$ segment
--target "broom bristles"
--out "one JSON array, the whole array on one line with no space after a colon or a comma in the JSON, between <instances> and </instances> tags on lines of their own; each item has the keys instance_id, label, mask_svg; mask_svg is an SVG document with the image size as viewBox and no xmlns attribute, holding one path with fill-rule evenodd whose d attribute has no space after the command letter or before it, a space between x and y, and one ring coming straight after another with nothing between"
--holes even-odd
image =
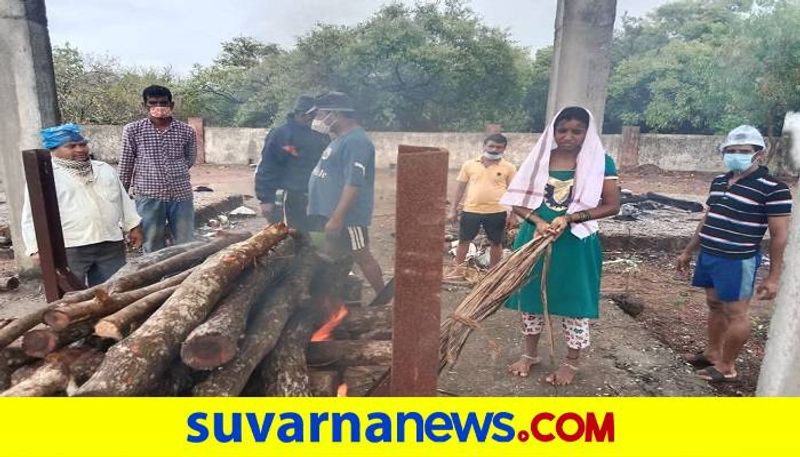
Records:
<instances>
[{"instance_id":1,"label":"broom bristles","mask_svg":"<svg viewBox=\"0 0 800 457\"><path fill-rule=\"evenodd\" d=\"M440 371L448 364L453 365L458 358L471 332L478 327L481 322L496 312L508 298L525 283L532 269L541 257L545 250L555 240L550 236L537 236L529 242L492 268L464 299L450 316L443 321L440 327Z\"/></svg>"}]
</instances>

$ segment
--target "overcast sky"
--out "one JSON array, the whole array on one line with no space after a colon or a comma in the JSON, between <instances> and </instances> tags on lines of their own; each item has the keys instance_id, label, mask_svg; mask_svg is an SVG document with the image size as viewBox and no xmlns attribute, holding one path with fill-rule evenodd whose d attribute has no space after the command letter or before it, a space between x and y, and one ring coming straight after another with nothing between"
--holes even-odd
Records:
<instances>
[{"instance_id":1,"label":"overcast sky","mask_svg":"<svg viewBox=\"0 0 800 457\"><path fill-rule=\"evenodd\" d=\"M252 36L265 42L277 43L287 48L293 45L297 37L306 33L317 23L354 24L367 19L387 0L75 0L47 0L47 10L52 44L70 43L83 51L117 57L126 65L172 67L177 73L186 73L194 63L209 64L219 52L221 42L236 36ZM552 43L556 0L470 0L472 8L490 25L507 29L515 41L534 50ZM618 17L626 11L632 16L640 16L669 0L617 0Z\"/></svg>"}]
</instances>

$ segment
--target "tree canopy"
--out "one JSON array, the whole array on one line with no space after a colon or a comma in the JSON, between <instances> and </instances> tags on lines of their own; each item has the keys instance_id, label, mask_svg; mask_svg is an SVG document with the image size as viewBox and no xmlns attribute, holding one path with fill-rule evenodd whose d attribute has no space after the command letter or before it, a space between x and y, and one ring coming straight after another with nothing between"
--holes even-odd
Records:
<instances>
[{"instance_id":1,"label":"tree canopy","mask_svg":"<svg viewBox=\"0 0 800 457\"><path fill-rule=\"evenodd\" d=\"M281 121L297 96L339 89L354 97L363 125L372 130L421 131L481 131L486 123L501 123L506 131L541 131L544 123L553 47L533 51L513 42L507 31L486 25L462 0L448 0L411 6L399 3L386 5L359 24L348 26L319 24L287 50L249 37L236 37L221 44L219 56L209 65L195 65L190 74L178 77L169 69L127 68L111 57L86 55L67 44L54 49L58 97L65 120L92 123L122 123L141 115L139 88L155 83L171 86L178 100L179 116L202 115L212 125L266 127ZM800 4L797 0L679 0L662 6L642 18L624 17L617 25L613 46L605 124L606 131L619 131L622 125L638 125L645 131L685 133L719 133L745 121L777 134L786 111L800 108Z\"/></svg>"}]
</instances>

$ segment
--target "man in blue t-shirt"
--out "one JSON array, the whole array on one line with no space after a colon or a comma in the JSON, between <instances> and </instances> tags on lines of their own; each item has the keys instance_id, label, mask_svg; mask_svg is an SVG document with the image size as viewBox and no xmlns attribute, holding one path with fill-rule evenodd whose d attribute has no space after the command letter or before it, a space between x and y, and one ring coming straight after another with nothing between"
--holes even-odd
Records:
<instances>
[{"instance_id":1,"label":"man in blue t-shirt","mask_svg":"<svg viewBox=\"0 0 800 457\"><path fill-rule=\"evenodd\" d=\"M375 167L375 146L354 117L355 111L349 97L345 93L331 92L318 98L314 108L317 113L311 127L321 133L330 134L336 137L324 151L309 180L309 198L308 213L312 226L316 225L316 230L325 232L326 239L339 248L351 251L355 261L378 296L373 304L386 304L392 297L392 291L385 287L381 269L369 249L368 227L371 223L374 201Z\"/></svg>"},{"instance_id":2,"label":"man in blue t-shirt","mask_svg":"<svg viewBox=\"0 0 800 457\"><path fill-rule=\"evenodd\" d=\"M735 359L750 335L749 305L754 295L759 299L771 300L776 296L783 263L783 253L787 244L792 201L790 190L785 184L768 174L767 168L759 165L759 161L764 154L765 145L762 135L755 127L744 125L732 130L720 147L723 159L730 172L716 177L711 184L706 213L690 243L677 260L677 269L687 273L693 251L699 247L700 251L697 259L692 285L705 288L708 308L708 343L705 350L689 357L688 362L698 368L697 375L708 381L733 381L737 379ZM761 243L768 228L770 233L770 272L755 288L756 273L761 261Z\"/></svg>"}]
</instances>

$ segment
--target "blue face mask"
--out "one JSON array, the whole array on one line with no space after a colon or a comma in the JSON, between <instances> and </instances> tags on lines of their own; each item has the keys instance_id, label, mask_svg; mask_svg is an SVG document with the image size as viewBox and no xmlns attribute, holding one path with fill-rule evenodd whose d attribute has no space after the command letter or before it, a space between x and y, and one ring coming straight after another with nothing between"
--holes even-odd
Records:
<instances>
[{"instance_id":1,"label":"blue face mask","mask_svg":"<svg viewBox=\"0 0 800 457\"><path fill-rule=\"evenodd\" d=\"M733 153L724 153L724 160L725 164L730 171L736 172L740 172L744 171L748 169L752 166L753 162L753 154Z\"/></svg>"}]
</instances>

